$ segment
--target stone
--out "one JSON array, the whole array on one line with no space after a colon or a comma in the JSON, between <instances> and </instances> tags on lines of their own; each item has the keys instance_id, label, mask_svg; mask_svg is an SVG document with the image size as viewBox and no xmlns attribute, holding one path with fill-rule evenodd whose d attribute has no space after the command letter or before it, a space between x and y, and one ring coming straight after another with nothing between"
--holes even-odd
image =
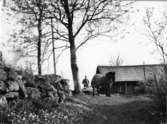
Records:
<instances>
[{"instance_id":1,"label":"stone","mask_svg":"<svg viewBox=\"0 0 167 124\"><path fill-rule=\"evenodd\" d=\"M53 89L53 88L49 82L47 81L45 77L41 76L35 76L35 81L36 87L40 88L42 91L52 91Z\"/></svg>"},{"instance_id":2,"label":"stone","mask_svg":"<svg viewBox=\"0 0 167 124\"><path fill-rule=\"evenodd\" d=\"M0 50L0 62L4 61L3 60L2 50L1 52Z\"/></svg>"},{"instance_id":3,"label":"stone","mask_svg":"<svg viewBox=\"0 0 167 124\"><path fill-rule=\"evenodd\" d=\"M62 77L54 74L50 74L52 75L41 75L43 76L36 75L35 77L35 81L36 87L40 90L41 94L41 97L49 97L49 99L53 100L55 99L59 101L60 102L65 101L63 100L67 97L65 96L69 96L70 92L69 85L69 80L67 79L62 79Z\"/></svg>"},{"instance_id":4,"label":"stone","mask_svg":"<svg viewBox=\"0 0 167 124\"><path fill-rule=\"evenodd\" d=\"M42 76L46 78L45 79L50 83L53 84L57 82L61 81L62 77L61 79L61 76L53 74L47 74L49 75L44 75Z\"/></svg>"},{"instance_id":5,"label":"stone","mask_svg":"<svg viewBox=\"0 0 167 124\"><path fill-rule=\"evenodd\" d=\"M56 86L57 90L63 90L63 86L61 82L58 82Z\"/></svg>"},{"instance_id":6,"label":"stone","mask_svg":"<svg viewBox=\"0 0 167 124\"><path fill-rule=\"evenodd\" d=\"M58 93L59 101L57 102L62 103L66 97L63 91L59 90Z\"/></svg>"},{"instance_id":7,"label":"stone","mask_svg":"<svg viewBox=\"0 0 167 124\"><path fill-rule=\"evenodd\" d=\"M2 61L0 61L0 69L3 69L3 71L5 67L5 63Z\"/></svg>"},{"instance_id":8,"label":"stone","mask_svg":"<svg viewBox=\"0 0 167 124\"><path fill-rule=\"evenodd\" d=\"M8 104L7 105L7 100L5 96L1 96L0 99L0 107L2 108L6 108Z\"/></svg>"},{"instance_id":9,"label":"stone","mask_svg":"<svg viewBox=\"0 0 167 124\"><path fill-rule=\"evenodd\" d=\"M23 79L22 75L17 75L17 79L16 77L17 80L22 80Z\"/></svg>"},{"instance_id":10,"label":"stone","mask_svg":"<svg viewBox=\"0 0 167 124\"><path fill-rule=\"evenodd\" d=\"M9 93L5 94L5 96L7 99L11 99L19 97L19 93L17 92L7 92Z\"/></svg>"},{"instance_id":11,"label":"stone","mask_svg":"<svg viewBox=\"0 0 167 124\"><path fill-rule=\"evenodd\" d=\"M52 85L48 83L44 82L40 82L42 83L38 83L38 87L45 91L52 91L53 89Z\"/></svg>"},{"instance_id":12,"label":"stone","mask_svg":"<svg viewBox=\"0 0 167 124\"><path fill-rule=\"evenodd\" d=\"M63 90L68 93L69 92L70 92L69 84L69 80L67 79L62 79L61 83L63 87Z\"/></svg>"},{"instance_id":13,"label":"stone","mask_svg":"<svg viewBox=\"0 0 167 124\"><path fill-rule=\"evenodd\" d=\"M13 69L10 67L6 67L5 69L7 73L7 76L8 80L17 80L17 72Z\"/></svg>"},{"instance_id":14,"label":"stone","mask_svg":"<svg viewBox=\"0 0 167 124\"><path fill-rule=\"evenodd\" d=\"M58 103L59 98L57 92L58 91L49 91L48 94L49 98L51 99L49 100L57 101Z\"/></svg>"},{"instance_id":15,"label":"stone","mask_svg":"<svg viewBox=\"0 0 167 124\"><path fill-rule=\"evenodd\" d=\"M25 83L26 87L35 87L34 76L32 72L24 71L23 71L19 74L22 75L22 80L25 80L26 81L26 85Z\"/></svg>"},{"instance_id":16,"label":"stone","mask_svg":"<svg viewBox=\"0 0 167 124\"><path fill-rule=\"evenodd\" d=\"M27 93L30 98L32 98L37 99L41 97L41 95L40 91L36 88L31 87L27 87Z\"/></svg>"},{"instance_id":17,"label":"stone","mask_svg":"<svg viewBox=\"0 0 167 124\"><path fill-rule=\"evenodd\" d=\"M21 77L19 76L18 75L17 82L21 91L21 93L24 93L19 95L22 95L20 96L27 97L27 91L25 87L25 85L26 81L23 81Z\"/></svg>"},{"instance_id":18,"label":"stone","mask_svg":"<svg viewBox=\"0 0 167 124\"><path fill-rule=\"evenodd\" d=\"M0 68L0 81L6 81L7 79L7 74L4 70Z\"/></svg>"},{"instance_id":19,"label":"stone","mask_svg":"<svg viewBox=\"0 0 167 124\"><path fill-rule=\"evenodd\" d=\"M19 91L19 83L18 85L17 81L10 81L6 82L8 83L8 90L11 91Z\"/></svg>"},{"instance_id":20,"label":"stone","mask_svg":"<svg viewBox=\"0 0 167 124\"><path fill-rule=\"evenodd\" d=\"M52 90L57 92L57 89L52 85L49 86L53 89Z\"/></svg>"},{"instance_id":21,"label":"stone","mask_svg":"<svg viewBox=\"0 0 167 124\"><path fill-rule=\"evenodd\" d=\"M4 82L2 81L0 81L0 89L1 93L6 92L7 88Z\"/></svg>"}]
</instances>

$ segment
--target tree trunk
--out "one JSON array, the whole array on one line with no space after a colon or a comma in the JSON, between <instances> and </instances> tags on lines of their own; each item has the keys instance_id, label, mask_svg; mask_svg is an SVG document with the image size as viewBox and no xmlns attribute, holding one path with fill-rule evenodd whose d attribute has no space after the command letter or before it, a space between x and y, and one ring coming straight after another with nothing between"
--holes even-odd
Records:
<instances>
[{"instance_id":1,"label":"tree trunk","mask_svg":"<svg viewBox=\"0 0 167 124\"><path fill-rule=\"evenodd\" d=\"M74 94L78 94L82 91L81 90L79 82L78 70L77 61L76 53L74 40L72 41L71 42L70 48L71 60L71 67L73 79L74 85Z\"/></svg>"},{"instance_id":2,"label":"tree trunk","mask_svg":"<svg viewBox=\"0 0 167 124\"><path fill-rule=\"evenodd\" d=\"M51 18L51 26L52 40L52 46L53 58L53 62L54 70L54 74L56 74L56 66L55 53L54 42L54 38L53 25L53 18Z\"/></svg>"},{"instance_id":3,"label":"tree trunk","mask_svg":"<svg viewBox=\"0 0 167 124\"><path fill-rule=\"evenodd\" d=\"M38 28L37 26L38 30L38 36L37 49L37 61L38 71L38 75L41 75L41 45L42 31L42 26L41 28L42 24L41 19L39 19L38 22Z\"/></svg>"},{"instance_id":4,"label":"tree trunk","mask_svg":"<svg viewBox=\"0 0 167 124\"><path fill-rule=\"evenodd\" d=\"M74 94L78 94L82 91L81 90L79 82L78 70L77 61L76 51L75 40L73 34L72 26L70 27L69 28L69 38L70 48L71 62L71 67L73 79L74 85Z\"/></svg>"},{"instance_id":5,"label":"tree trunk","mask_svg":"<svg viewBox=\"0 0 167 124\"><path fill-rule=\"evenodd\" d=\"M67 27L68 31L68 35L70 46L71 63L71 67L73 79L74 85L74 94L78 94L82 91L81 90L79 82L78 69L77 63L76 50L75 42L75 38L73 34L73 17L71 12L70 12L68 0L63 0L62 3L63 6L67 17L68 19L68 25Z\"/></svg>"},{"instance_id":6,"label":"tree trunk","mask_svg":"<svg viewBox=\"0 0 167 124\"><path fill-rule=\"evenodd\" d=\"M6 7L6 0L3 0L3 6Z\"/></svg>"}]
</instances>

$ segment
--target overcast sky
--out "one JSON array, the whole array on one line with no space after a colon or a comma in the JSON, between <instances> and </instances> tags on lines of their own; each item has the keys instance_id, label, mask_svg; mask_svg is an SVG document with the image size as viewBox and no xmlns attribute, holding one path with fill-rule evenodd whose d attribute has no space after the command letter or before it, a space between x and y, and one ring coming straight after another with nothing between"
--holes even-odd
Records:
<instances>
[{"instance_id":1,"label":"overcast sky","mask_svg":"<svg viewBox=\"0 0 167 124\"><path fill-rule=\"evenodd\" d=\"M160 63L160 57L156 50L156 48L152 42L150 42L147 36L146 28L143 23L143 18L145 13L145 9L148 8L155 8L156 14L163 12L167 6L167 2L162 1L160 2L137 1L133 6L134 6L134 12L130 14L130 22L127 23L130 25L126 25L126 31L123 33L126 35L120 35L117 37L112 38L104 37L99 37L88 42L86 45L79 49L78 54L77 52L78 58L79 72L80 80L84 79L84 75L87 75L90 80L95 73L96 71L96 67L99 65L109 65L109 62L111 58L115 58L119 55L123 60L123 64L126 65L130 65L143 64L143 62L146 64L153 64ZM1 10L0 15L1 20L0 24L1 28L0 33L0 47L4 54L4 56L7 60L8 61L17 60L12 58L9 60L10 56L9 53L4 46L3 43L5 44L7 41L9 37L10 32L12 28L10 24L8 24L5 20L5 15L4 15ZM69 51L66 51L61 57L57 65L57 68L58 74L70 79L72 82L71 77L70 60ZM53 67L47 67L47 65L43 67L44 73L52 73L53 71Z\"/></svg>"}]
</instances>

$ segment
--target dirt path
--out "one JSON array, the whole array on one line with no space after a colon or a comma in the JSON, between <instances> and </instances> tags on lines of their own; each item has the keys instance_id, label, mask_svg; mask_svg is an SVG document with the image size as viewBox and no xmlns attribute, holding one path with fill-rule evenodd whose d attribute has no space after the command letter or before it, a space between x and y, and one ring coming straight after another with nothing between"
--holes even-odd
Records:
<instances>
[{"instance_id":1,"label":"dirt path","mask_svg":"<svg viewBox=\"0 0 167 124\"><path fill-rule=\"evenodd\" d=\"M102 96L94 96L96 97L90 96L85 96L84 98L80 98L82 99L88 103L93 109L93 113L92 114L88 113L84 119L85 120L83 120L85 124L157 124L157 122L152 115L150 111L149 105L149 101L150 102L148 98L142 96L136 97L124 97L119 95L115 95L110 97Z\"/></svg>"}]
</instances>

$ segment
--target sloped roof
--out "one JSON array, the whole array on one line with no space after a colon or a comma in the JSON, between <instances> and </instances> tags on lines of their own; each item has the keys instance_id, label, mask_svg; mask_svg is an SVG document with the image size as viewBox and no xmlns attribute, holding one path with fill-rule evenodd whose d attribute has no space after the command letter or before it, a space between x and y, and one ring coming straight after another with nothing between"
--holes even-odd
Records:
<instances>
[{"instance_id":1,"label":"sloped roof","mask_svg":"<svg viewBox=\"0 0 167 124\"><path fill-rule=\"evenodd\" d=\"M145 81L147 79L152 79L154 74L156 74L160 75L162 73L163 69L163 65L157 64L153 64L155 65L135 65L119 66L98 66L96 72L96 73L105 74L109 72L115 72L115 81Z\"/></svg>"}]
</instances>

